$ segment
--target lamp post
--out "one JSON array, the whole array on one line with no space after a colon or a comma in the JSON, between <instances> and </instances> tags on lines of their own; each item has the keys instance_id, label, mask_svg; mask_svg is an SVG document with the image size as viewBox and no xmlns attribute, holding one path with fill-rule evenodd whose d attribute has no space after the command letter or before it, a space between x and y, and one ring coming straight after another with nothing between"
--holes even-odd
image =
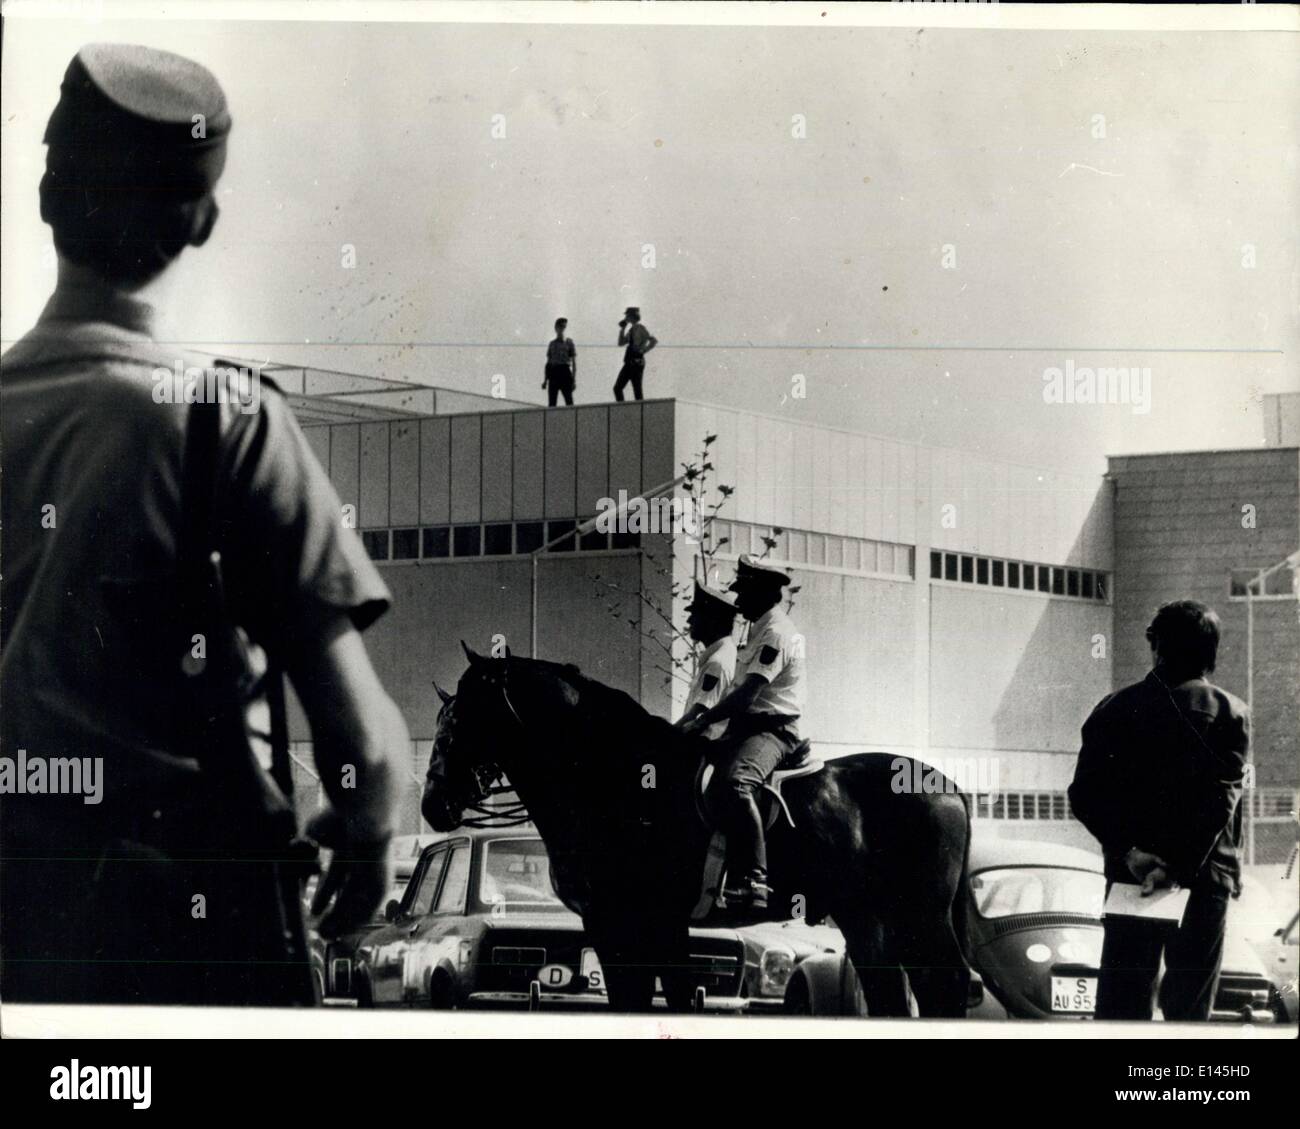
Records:
<instances>
[{"instance_id":1,"label":"lamp post","mask_svg":"<svg viewBox=\"0 0 1300 1129\"><path fill-rule=\"evenodd\" d=\"M538 658L537 626L538 622L539 558L562 541L573 538L576 544L579 538L592 531L601 519L611 520L617 515L624 513L634 502L653 499L674 490L685 481L685 476L680 476L627 500L612 511L605 511L579 524L575 529L556 536L535 550L530 555L530 658Z\"/></svg>"},{"instance_id":2,"label":"lamp post","mask_svg":"<svg viewBox=\"0 0 1300 1129\"><path fill-rule=\"evenodd\" d=\"M1273 566L1258 570L1257 575L1246 583L1247 623L1247 704L1253 723L1254 691L1254 601L1263 596L1266 581L1277 572L1289 567L1293 570L1293 588L1300 599L1300 554L1299 549ZM1247 795L1242 797L1247 804L1246 832L1247 836L1247 862L1253 865L1255 861L1254 801ZM1248 765L1253 761L1253 745L1248 751Z\"/></svg>"}]
</instances>

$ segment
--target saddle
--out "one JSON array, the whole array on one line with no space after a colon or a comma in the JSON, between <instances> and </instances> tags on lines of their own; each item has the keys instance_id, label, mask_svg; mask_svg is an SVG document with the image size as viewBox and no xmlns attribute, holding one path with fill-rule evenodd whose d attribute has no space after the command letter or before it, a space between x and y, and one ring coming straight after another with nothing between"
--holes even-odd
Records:
<instances>
[{"instance_id":1,"label":"saddle","mask_svg":"<svg viewBox=\"0 0 1300 1129\"><path fill-rule=\"evenodd\" d=\"M707 801L707 788L715 769L706 757L697 771L694 792L697 813L702 823L713 831L704 869L700 896L690 918L695 922L705 921L718 909L722 909L721 894L725 880L726 858L725 836ZM797 825L782 794L782 785L789 780L816 774L824 768L825 761L812 755L810 740L803 740L781 761L755 797L766 831L770 831L782 815L792 829Z\"/></svg>"},{"instance_id":2,"label":"saddle","mask_svg":"<svg viewBox=\"0 0 1300 1129\"><path fill-rule=\"evenodd\" d=\"M770 830L781 814L793 828L795 823L781 792L782 785L788 780L814 774L824 768L824 761L811 755L811 741L804 739L777 766L770 777L762 786L756 798L763 818L765 830ZM720 824L709 807L707 799L707 789L715 767L705 758L697 771L694 794L698 816L705 825L715 831L719 830Z\"/></svg>"}]
</instances>

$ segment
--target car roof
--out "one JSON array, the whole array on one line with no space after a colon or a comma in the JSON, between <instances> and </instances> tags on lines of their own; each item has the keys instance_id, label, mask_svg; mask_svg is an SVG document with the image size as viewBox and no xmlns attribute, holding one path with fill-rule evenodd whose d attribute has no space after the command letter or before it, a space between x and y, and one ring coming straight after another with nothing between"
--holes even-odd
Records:
<instances>
[{"instance_id":1,"label":"car roof","mask_svg":"<svg viewBox=\"0 0 1300 1129\"><path fill-rule=\"evenodd\" d=\"M1008 839L976 833L973 837L971 846L970 871L974 872L1003 866L1045 866L1085 870L1101 874L1104 870L1102 857L1094 851L1062 844L1038 840Z\"/></svg>"},{"instance_id":2,"label":"car roof","mask_svg":"<svg viewBox=\"0 0 1300 1129\"><path fill-rule=\"evenodd\" d=\"M541 838L541 834L535 825L529 822L514 826L482 828L478 827L463 827L447 832L433 832L419 836L421 843L419 853L428 848L447 841L469 839L476 841L523 838Z\"/></svg>"}]
</instances>

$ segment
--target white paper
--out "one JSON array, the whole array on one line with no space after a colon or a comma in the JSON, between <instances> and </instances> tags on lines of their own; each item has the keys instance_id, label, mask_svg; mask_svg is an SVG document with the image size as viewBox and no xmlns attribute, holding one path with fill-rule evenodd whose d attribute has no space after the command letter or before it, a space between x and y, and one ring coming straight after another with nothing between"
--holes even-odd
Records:
<instances>
[{"instance_id":1,"label":"white paper","mask_svg":"<svg viewBox=\"0 0 1300 1129\"><path fill-rule=\"evenodd\" d=\"M1168 888L1160 889L1145 897L1141 896L1141 887L1134 884L1115 883L1111 887L1106 899L1103 917L1118 916L1140 918L1177 924L1181 922L1190 894L1187 888Z\"/></svg>"}]
</instances>

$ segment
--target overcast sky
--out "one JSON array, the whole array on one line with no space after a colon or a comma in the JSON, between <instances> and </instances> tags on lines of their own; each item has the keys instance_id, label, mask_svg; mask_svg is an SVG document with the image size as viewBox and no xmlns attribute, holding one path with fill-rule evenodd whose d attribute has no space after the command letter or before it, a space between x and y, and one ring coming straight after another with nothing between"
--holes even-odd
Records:
<instances>
[{"instance_id":1,"label":"overcast sky","mask_svg":"<svg viewBox=\"0 0 1300 1129\"><path fill-rule=\"evenodd\" d=\"M488 392L493 374L505 374L509 396L541 402L542 346L557 315L567 316L579 348L579 403L607 398L620 358L613 345L623 306L637 303L663 346L649 358L647 395L677 395L1065 468L1103 470L1105 453L1259 445L1261 393L1297 387L1297 93L1293 35L1267 34L262 23L63 23L12 19L5 28L3 70L3 336L6 346L33 322L53 283L48 230L38 220L41 135L69 57L89 38L143 42L193 56L217 73L235 120L214 240L185 256L166 335L238 353ZM1152 408L1044 403L1043 371L1066 364L1150 367ZM792 374L805 374L807 398L792 399ZM342 266L344 244L356 247L356 268ZM1243 244L1254 245L1254 269L1243 268ZM944 245L955 248L955 269L943 268Z\"/></svg>"}]
</instances>

